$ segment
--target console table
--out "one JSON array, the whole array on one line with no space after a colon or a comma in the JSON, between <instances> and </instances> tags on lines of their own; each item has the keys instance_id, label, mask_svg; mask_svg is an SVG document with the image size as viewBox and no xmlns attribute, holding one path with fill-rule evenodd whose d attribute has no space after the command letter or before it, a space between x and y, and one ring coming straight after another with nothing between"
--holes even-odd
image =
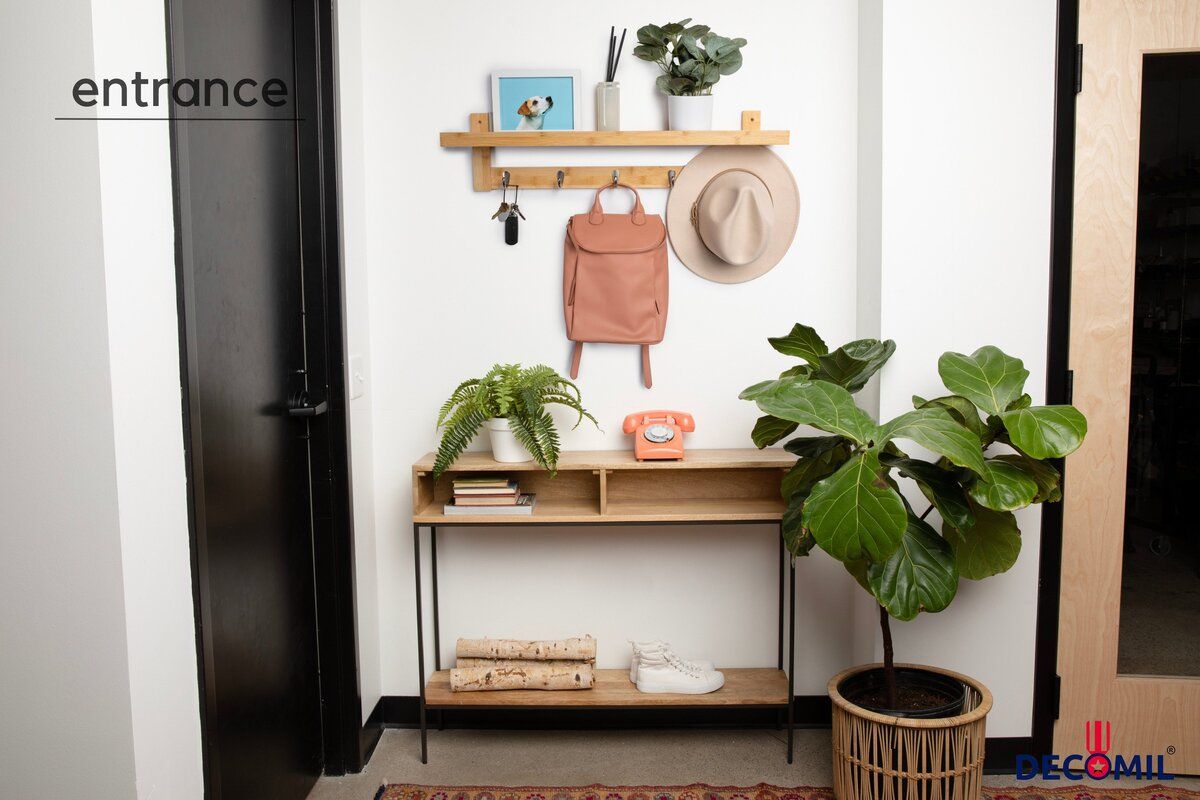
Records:
<instances>
[{"instance_id":1,"label":"console table","mask_svg":"<svg viewBox=\"0 0 1200 800\"><path fill-rule=\"evenodd\" d=\"M769 524L780 527L785 505L779 492L783 475L795 462L795 457L781 450L727 449L688 451L685 460L638 462L630 451L581 451L562 453L556 478L533 462L510 464L495 462L489 453L466 453L435 481L432 476L434 453L429 453L413 465L413 539L420 695L419 720L422 764L427 762L427 709L471 708L476 709L544 708L569 709L746 707L786 709L787 762L792 764L794 731L795 559L788 558L780 535L778 581L778 655L776 668L723 668L727 683L718 691L702 695L639 693L624 669L597 669L592 690L562 691L517 690L482 692L450 692L449 671L441 669L438 609L437 532L439 528L498 526L517 528L542 525L695 524ZM458 474L509 473L520 482L521 492L537 494L537 505L529 516L446 516L441 510L452 495L452 482ZM426 684L420 528L429 527L434 651L434 672ZM785 561L788 569L787 669L784 660Z\"/></svg>"}]
</instances>

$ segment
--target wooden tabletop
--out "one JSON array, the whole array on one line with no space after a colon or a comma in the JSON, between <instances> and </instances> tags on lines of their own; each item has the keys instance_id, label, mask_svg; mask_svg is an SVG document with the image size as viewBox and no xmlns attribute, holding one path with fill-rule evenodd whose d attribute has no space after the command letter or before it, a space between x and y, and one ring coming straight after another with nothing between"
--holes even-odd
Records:
<instances>
[{"instance_id":1,"label":"wooden tabletop","mask_svg":"<svg viewBox=\"0 0 1200 800\"><path fill-rule=\"evenodd\" d=\"M616 470L744 469L789 468L795 464L796 457L782 449L772 448L761 450L751 448L686 450L684 459L680 461L655 460L638 462L631 449L618 450L568 451L561 454L557 467L559 471L611 469ZM501 463L494 460L489 452L469 452L464 454L451 466L449 471L509 472L520 471L543 471L542 467L533 461L518 463ZM431 452L426 454L413 465L413 472L420 473L432 471L436 454Z\"/></svg>"}]
</instances>

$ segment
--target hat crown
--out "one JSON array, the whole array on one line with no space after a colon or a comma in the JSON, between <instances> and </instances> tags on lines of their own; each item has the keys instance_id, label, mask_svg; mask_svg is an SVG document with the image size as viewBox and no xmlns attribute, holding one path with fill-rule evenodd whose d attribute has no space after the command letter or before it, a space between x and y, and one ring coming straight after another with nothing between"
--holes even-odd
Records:
<instances>
[{"instance_id":1,"label":"hat crown","mask_svg":"<svg viewBox=\"0 0 1200 800\"><path fill-rule=\"evenodd\" d=\"M774 218L773 201L768 187L755 173L739 169L729 169L713 177L705 187L696 202L695 217L697 231L705 246L722 261L735 266L748 264L758 259L770 243Z\"/></svg>"}]
</instances>

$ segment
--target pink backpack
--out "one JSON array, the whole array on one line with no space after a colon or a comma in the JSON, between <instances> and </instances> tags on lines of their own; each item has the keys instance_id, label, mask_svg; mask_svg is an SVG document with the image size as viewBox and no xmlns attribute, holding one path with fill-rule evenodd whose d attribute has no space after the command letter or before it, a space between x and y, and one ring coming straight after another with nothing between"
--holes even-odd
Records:
<instances>
[{"instance_id":1,"label":"pink backpack","mask_svg":"<svg viewBox=\"0 0 1200 800\"><path fill-rule=\"evenodd\" d=\"M584 342L640 344L644 385L649 388L652 384L648 345L661 342L665 331L668 295L668 265L665 223L660 215L647 215L636 190L624 184L614 184L633 191L636 201L631 214L605 214L600 202L600 194L612 185L598 189L590 212L572 216L568 222L564 252L564 312L568 339L574 342L570 375L577 378Z\"/></svg>"}]
</instances>

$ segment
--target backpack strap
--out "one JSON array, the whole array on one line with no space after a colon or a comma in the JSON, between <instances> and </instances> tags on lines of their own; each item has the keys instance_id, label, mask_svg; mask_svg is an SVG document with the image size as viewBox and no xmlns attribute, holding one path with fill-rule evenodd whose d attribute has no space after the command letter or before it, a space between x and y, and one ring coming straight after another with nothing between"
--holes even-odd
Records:
<instances>
[{"instance_id":1,"label":"backpack strap","mask_svg":"<svg viewBox=\"0 0 1200 800\"><path fill-rule=\"evenodd\" d=\"M598 225L603 223L604 213L600 200L600 196L602 192L615 186L619 186L633 192L635 196L635 204L631 214L631 221L636 225L644 225L646 221L646 215L638 192L631 186L621 183L611 183L599 188L596 193L592 207L589 214L588 220L590 224Z\"/></svg>"},{"instance_id":2,"label":"backpack strap","mask_svg":"<svg viewBox=\"0 0 1200 800\"><path fill-rule=\"evenodd\" d=\"M574 342L574 344L571 361L570 376L573 379L577 379L580 365L583 348L583 342Z\"/></svg>"},{"instance_id":3,"label":"backpack strap","mask_svg":"<svg viewBox=\"0 0 1200 800\"><path fill-rule=\"evenodd\" d=\"M650 346L647 344L641 344L641 356L643 379L644 386L647 388L652 388L652 379L650 361Z\"/></svg>"}]
</instances>

